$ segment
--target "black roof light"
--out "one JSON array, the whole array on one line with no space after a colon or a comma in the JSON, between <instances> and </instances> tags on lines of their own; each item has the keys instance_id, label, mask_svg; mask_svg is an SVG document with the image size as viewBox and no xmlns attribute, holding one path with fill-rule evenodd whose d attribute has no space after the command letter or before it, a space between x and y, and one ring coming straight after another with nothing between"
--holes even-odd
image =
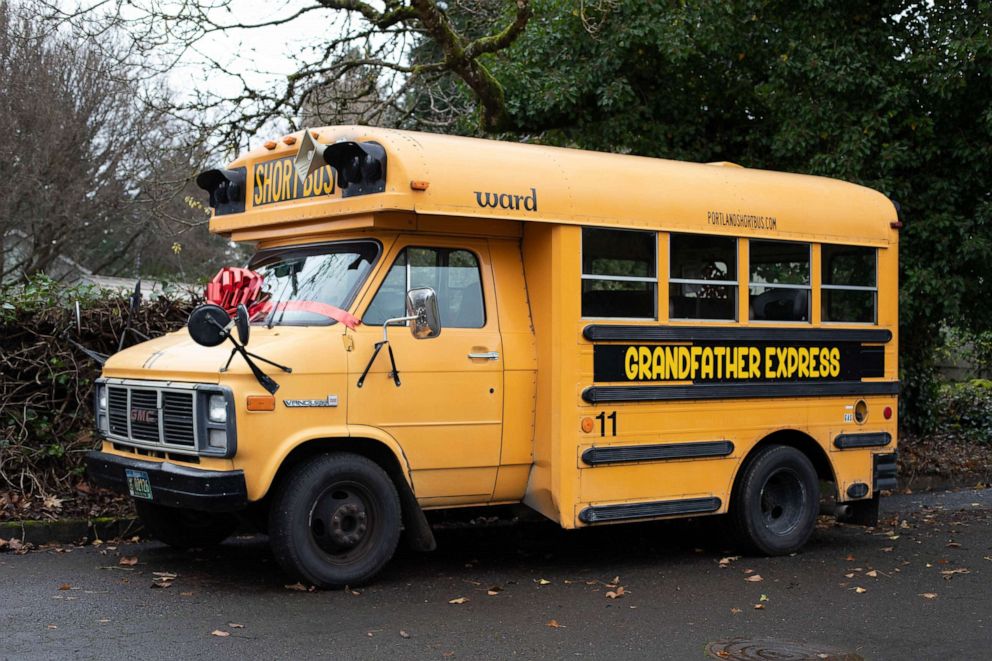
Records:
<instances>
[{"instance_id":1,"label":"black roof light","mask_svg":"<svg viewBox=\"0 0 992 661\"><path fill-rule=\"evenodd\" d=\"M209 193L209 205L215 209L215 215L221 215L244 212L245 208L246 188L246 168L238 168L233 170L221 169L213 169L202 172L196 178L196 184L202 189Z\"/></svg>"},{"instance_id":2,"label":"black roof light","mask_svg":"<svg viewBox=\"0 0 992 661\"><path fill-rule=\"evenodd\" d=\"M382 146L373 142L349 142L336 143L327 147L323 154L324 161L337 172L337 182L342 191L342 197L348 197L385 191L386 167L386 153Z\"/></svg>"}]
</instances>

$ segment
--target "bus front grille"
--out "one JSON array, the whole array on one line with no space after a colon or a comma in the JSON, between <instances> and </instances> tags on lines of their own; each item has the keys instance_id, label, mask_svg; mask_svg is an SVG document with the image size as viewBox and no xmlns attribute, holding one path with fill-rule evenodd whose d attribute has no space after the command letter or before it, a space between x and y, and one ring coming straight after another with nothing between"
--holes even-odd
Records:
<instances>
[{"instance_id":1,"label":"bus front grille","mask_svg":"<svg viewBox=\"0 0 992 661\"><path fill-rule=\"evenodd\" d=\"M108 412L110 436L114 442L149 448L160 446L164 449L196 452L196 422L195 393L191 390L171 390L164 388L133 387L125 385L109 385L108 390Z\"/></svg>"}]
</instances>

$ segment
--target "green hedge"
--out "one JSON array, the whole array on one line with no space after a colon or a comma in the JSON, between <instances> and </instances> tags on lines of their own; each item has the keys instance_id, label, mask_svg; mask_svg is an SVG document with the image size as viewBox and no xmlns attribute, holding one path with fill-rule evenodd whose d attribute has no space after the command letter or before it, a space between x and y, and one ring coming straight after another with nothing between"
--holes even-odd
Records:
<instances>
[{"instance_id":1,"label":"green hedge","mask_svg":"<svg viewBox=\"0 0 992 661\"><path fill-rule=\"evenodd\" d=\"M992 446L992 381L985 379L974 379L966 382L945 384L940 387L934 407L934 419L937 432L955 436L965 440Z\"/></svg>"}]
</instances>

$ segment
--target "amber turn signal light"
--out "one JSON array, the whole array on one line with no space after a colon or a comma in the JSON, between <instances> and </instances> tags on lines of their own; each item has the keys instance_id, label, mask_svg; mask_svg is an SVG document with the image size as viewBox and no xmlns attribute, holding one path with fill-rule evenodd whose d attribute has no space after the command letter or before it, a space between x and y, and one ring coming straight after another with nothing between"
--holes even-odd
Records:
<instances>
[{"instance_id":1,"label":"amber turn signal light","mask_svg":"<svg viewBox=\"0 0 992 661\"><path fill-rule=\"evenodd\" d=\"M247 397L247 411L274 411L275 407L275 400L274 396L268 395L253 395Z\"/></svg>"},{"instance_id":2,"label":"amber turn signal light","mask_svg":"<svg viewBox=\"0 0 992 661\"><path fill-rule=\"evenodd\" d=\"M589 433L593 431L594 425L594 420L589 417L584 417L581 421L581 428L584 433Z\"/></svg>"},{"instance_id":3,"label":"amber turn signal light","mask_svg":"<svg viewBox=\"0 0 992 661\"><path fill-rule=\"evenodd\" d=\"M410 185L411 189L417 191L426 191L429 186L429 181L419 180L411 180Z\"/></svg>"}]
</instances>

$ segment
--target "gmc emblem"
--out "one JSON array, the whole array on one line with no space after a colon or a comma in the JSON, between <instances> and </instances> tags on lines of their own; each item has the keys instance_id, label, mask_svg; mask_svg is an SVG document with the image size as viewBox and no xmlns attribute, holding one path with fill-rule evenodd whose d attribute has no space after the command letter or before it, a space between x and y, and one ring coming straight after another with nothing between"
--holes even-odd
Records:
<instances>
[{"instance_id":1,"label":"gmc emblem","mask_svg":"<svg viewBox=\"0 0 992 661\"><path fill-rule=\"evenodd\" d=\"M155 424L157 421L157 409L134 408L133 406L130 410L130 418L132 422L148 424Z\"/></svg>"}]
</instances>

